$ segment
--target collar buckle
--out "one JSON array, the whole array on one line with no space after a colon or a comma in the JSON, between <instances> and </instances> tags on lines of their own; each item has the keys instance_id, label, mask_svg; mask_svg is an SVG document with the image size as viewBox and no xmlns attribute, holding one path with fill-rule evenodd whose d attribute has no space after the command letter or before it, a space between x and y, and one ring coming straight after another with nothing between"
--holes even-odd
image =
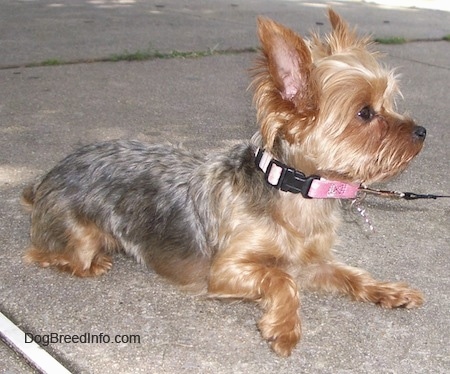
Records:
<instances>
[{"instance_id":1,"label":"collar buckle","mask_svg":"<svg viewBox=\"0 0 450 374\"><path fill-rule=\"evenodd\" d=\"M295 169L291 168L277 160L270 157L269 154L260 149L255 152L255 162L257 167L264 172L266 182L275 188L283 191L297 194L300 193L305 198L311 198L308 194L311 186L314 180L320 179L320 177L315 175L307 176L303 173Z\"/></svg>"},{"instance_id":2,"label":"collar buckle","mask_svg":"<svg viewBox=\"0 0 450 374\"><path fill-rule=\"evenodd\" d=\"M299 193L305 198L311 198L308 194L311 186L314 180L320 179L320 177L315 175L307 176L303 173L297 170L290 168L285 168L284 174L280 180L280 187L279 187L282 191L289 192L297 194Z\"/></svg>"}]
</instances>

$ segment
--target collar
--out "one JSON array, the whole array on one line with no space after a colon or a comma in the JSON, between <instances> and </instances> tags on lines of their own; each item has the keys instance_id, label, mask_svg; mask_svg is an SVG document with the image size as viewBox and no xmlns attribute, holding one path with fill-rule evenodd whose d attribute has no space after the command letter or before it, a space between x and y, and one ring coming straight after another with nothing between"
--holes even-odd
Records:
<instances>
[{"instance_id":1,"label":"collar","mask_svg":"<svg viewBox=\"0 0 450 374\"><path fill-rule=\"evenodd\" d=\"M303 173L286 165L275 159L267 152L257 147L255 154L255 164L265 175L265 179L267 183L275 188L283 191L297 194L301 193L304 198L318 198L351 199L356 198L360 185L354 184L350 184L337 181L330 181L315 175L307 176Z\"/></svg>"}]
</instances>

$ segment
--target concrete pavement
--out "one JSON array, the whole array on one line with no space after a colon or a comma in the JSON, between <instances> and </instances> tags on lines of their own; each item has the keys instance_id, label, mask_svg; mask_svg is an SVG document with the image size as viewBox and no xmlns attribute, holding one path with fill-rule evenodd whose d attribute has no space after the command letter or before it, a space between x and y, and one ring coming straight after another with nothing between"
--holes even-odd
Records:
<instances>
[{"instance_id":1,"label":"concrete pavement","mask_svg":"<svg viewBox=\"0 0 450 374\"><path fill-rule=\"evenodd\" d=\"M426 293L426 304L418 310L385 310L334 296L302 295L303 340L288 360L273 355L254 325L261 313L256 306L244 303L229 304L187 296L129 258L116 254L112 271L99 279L75 279L56 272L23 265L21 257L28 243L29 218L18 205L21 189L79 145L106 139L135 138L152 142L181 142L190 148L205 150L219 149L251 136L256 128L250 93L246 91L249 81L248 70L257 54L246 51L257 46L255 18L262 13L305 34L309 29L328 30L324 2L237 0L147 1L117 0L5 1L0 6L0 310L23 330L35 334L100 334L125 337L139 336L140 342L104 343L52 343L44 348L74 373L219 373L450 373L449 328L450 200L405 202L370 199L366 205L377 232L368 237L350 215L343 227L339 255L347 263L365 268L381 279L404 280ZM385 187L424 193L450 193L448 128L449 124L450 43L437 40L450 33L450 12L435 10L385 7L361 2L335 1L332 6L352 24L358 24L361 33L372 33L379 38L402 37L419 41L398 45L382 45L378 48L388 53L386 64L400 67L404 100L398 104L429 130L425 149L407 171ZM221 50L233 49L234 53L186 59L178 58L133 61L78 63L140 53L145 54ZM30 373L34 370L0 342L0 373Z\"/></svg>"}]
</instances>

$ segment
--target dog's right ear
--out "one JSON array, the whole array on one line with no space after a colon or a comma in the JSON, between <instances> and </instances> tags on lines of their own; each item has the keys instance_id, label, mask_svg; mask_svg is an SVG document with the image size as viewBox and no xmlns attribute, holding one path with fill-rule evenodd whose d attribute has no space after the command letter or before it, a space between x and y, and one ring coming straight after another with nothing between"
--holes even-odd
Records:
<instances>
[{"instance_id":1,"label":"dog's right ear","mask_svg":"<svg viewBox=\"0 0 450 374\"><path fill-rule=\"evenodd\" d=\"M258 33L262 48L262 55L254 69L254 79L252 84L255 90L254 101L257 111L257 116L260 126L265 148L273 152L273 146L278 136L292 144L299 141L308 124L316 118L318 110L318 90L312 76L314 66L310 49L301 37L291 30L267 18L258 17Z\"/></svg>"},{"instance_id":2,"label":"dog's right ear","mask_svg":"<svg viewBox=\"0 0 450 374\"><path fill-rule=\"evenodd\" d=\"M295 104L303 101L302 98L308 95L308 89L311 69L312 67L312 59L310 50L301 37L289 29L265 17L258 17L258 33L264 55L266 59L268 71L275 86L279 91L283 99L291 101Z\"/></svg>"}]
</instances>

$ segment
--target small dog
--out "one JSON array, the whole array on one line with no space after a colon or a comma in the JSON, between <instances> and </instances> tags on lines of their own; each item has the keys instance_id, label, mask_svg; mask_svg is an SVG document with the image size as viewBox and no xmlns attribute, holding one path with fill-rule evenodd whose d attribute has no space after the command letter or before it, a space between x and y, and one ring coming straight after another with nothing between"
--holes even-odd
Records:
<instances>
[{"instance_id":1,"label":"small dog","mask_svg":"<svg viewBox=\"0 0 450 374\"><path fill-rule=\"evenodd\" d=\"M219 298L235 298L255 301L265 310L258 327L275 352L282 356L289 356L301 337L299 288L344 293L357 300L375 303L387 308L401 307L412 308L423 304L422 294L404 284L377 281L365 271L339 263L331 253L339 221L339 199L355 197L359 186L385 180L401 172L422 149L427 130L394 110L394 98L399 92L395 75L381 66L376 53L370 51L370 37L360 38L331 8L328 13L333 30L323 39L314 33L308 42L289 29L267 18L258 18L258 32L263 51L254 70L254 97L260 129L251 140L214 155L198 157L180 147L144 144L134 141L112 141L86 146L67 157L36 184L24 190L23 199L31 208L31 247L25 255L26 261L54 267L80 277L99 276L112 267L111 252L122 250L179 285Z\"/></svg>"}]
</instances>

